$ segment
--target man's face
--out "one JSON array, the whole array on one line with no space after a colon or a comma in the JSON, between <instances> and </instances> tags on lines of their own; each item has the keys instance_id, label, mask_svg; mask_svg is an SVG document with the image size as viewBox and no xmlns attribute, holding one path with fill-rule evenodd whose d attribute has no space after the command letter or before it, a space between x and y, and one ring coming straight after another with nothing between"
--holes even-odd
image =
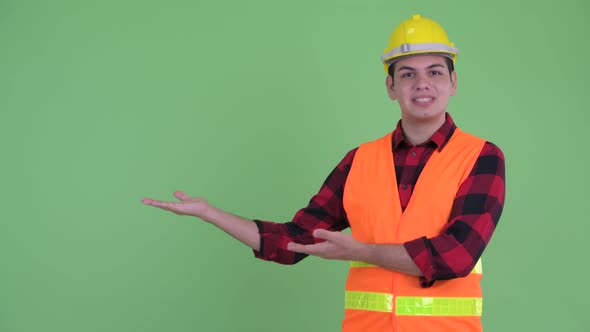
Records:
<instances>
[{"instance_id":1,"label":"man's face","mask_svg":"<svg viewBox=\"0 0 590 332\"><path fill-rule=\"evenodd\" d=\"M435 55L416 55L399 60L395 65L395 71L393 77L388 76L386 84L390 98L399 102L400 107L402 114L402 119L406 119L416 121L425 121L443 119L449 101L449 97L455 95L456 91L456 74L454 71L450 74L444 57Z\"/></svg>"}]
</instances>

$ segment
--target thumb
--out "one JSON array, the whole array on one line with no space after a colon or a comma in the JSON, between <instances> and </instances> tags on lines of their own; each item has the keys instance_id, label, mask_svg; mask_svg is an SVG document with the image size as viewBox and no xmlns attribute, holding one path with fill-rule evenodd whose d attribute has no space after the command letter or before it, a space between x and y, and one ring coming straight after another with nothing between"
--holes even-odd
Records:
<instances>
[{"instance_id":1,"label":"thumb","mask_svg":"<svg viewBox=\"0 0 590 332\"><path fill-rule=\"evenodd\" d=\"M313 236L320 239L329 240L333 238L336 232L332 232L324 229L318 229L313 232Z\"/></svg>"},{"instance_id":2,"label":"thumb","mask_svg":"<svg viewBox=\"0 0 590 332\"><path fill-rule=\"evenodd\" d=\"M181 191L175 191L173 195L178 199L182 201L184 201L190 198L191 197Z\"/></svg>"}]
</instances>

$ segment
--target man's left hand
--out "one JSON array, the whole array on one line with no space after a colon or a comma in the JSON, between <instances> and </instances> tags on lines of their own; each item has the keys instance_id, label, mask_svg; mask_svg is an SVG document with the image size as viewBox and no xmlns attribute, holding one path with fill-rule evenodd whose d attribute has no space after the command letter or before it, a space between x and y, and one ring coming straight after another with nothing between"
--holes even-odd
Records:
<instances>
[{"instance_id":1,"label":"man's left hand","mask_svg":"<svg viewBox=\"0 0 590 332\"><path fill-rule=\"evenodd\" d=\"M325 259L348 260L346 261L360 260L366 245L365 244L354 239L350 234L339 232L332 232L322 229L318 229L313 232L314 237L325 240L324 242L307 245L293 243L289 243L287 247L288 250L320 257Z\"/></svg>"}]
</instances>

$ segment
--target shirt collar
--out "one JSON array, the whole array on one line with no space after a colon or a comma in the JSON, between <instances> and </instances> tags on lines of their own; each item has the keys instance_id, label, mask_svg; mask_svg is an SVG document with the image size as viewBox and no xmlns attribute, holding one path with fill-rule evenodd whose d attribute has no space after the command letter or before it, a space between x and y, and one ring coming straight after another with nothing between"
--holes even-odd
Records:
<instances>
[{"instance_id":1,"label":"shirt collar","mask_svg":"<svg viewBox=\"0 0 590 332\"><path fill-rule=\"evenodd\" d=\"M439 152L444 148L457 128L450 114L446 113L445 121L441 127L433 134L429 140L419 146L424 146L432 143L436 146ZM402 143L408 146L412 146L412 144L405 139L403 132L402 124L400 119L397 124L396 128L393 133L392 138L392 147L394 151L399 148Z\"/></svg>"}]
</instances>

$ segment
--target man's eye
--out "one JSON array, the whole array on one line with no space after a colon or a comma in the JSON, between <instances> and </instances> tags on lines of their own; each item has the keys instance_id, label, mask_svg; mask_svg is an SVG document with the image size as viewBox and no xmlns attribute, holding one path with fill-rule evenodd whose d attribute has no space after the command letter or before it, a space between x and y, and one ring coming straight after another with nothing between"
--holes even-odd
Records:
<instances>
[{"instance_id":1,"label":"man's eye","mask_svg":"<svg viewBox=\"0 0 590 332\"><path fill-rule=\"evenodd\" d=\"M410 78L412 77L412 73L408 72L406 73L404 73L400 76L403 78Z\"/></svg>"},{"instance_id":2,"label":"man's eye","mask_svg":"<svg viewBox=\"0 0 590 332\"><path fill-rule=\"evenodd\" d=\"M430 73L434 76L438 75L442 75L442 72L438 71L433 71Z\"/></svg>"}]
</instances>

